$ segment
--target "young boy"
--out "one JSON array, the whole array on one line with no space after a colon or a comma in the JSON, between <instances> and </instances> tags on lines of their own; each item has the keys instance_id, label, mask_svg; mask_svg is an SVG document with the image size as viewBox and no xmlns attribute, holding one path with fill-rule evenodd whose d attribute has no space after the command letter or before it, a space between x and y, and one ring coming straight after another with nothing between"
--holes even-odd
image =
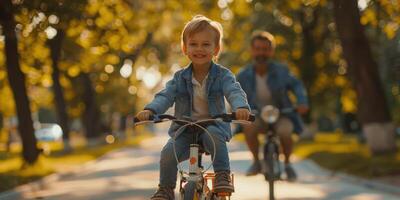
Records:
<instances>
[{"instance_id":1,"label":"young boy","mask_svg":"<svg viewBox=\"0 0 400 200\"><path fill-rule=\"evenodd\" d=\"M181 42L183 53L191 60L191 64L187 67L175 73L173 79L168 82L165 88L157 94L152 102L145 106L144 110L138 113L136 117L140 120L147 120L151 114L162 114L175 103L175 117L180 118L183 116L189 116L196 120L208 118L212 116L226 112L224 100L224 95L236 113L236 118L240 120L247 120L249 116L249 106L247 102L246 95L230 71L224 67L213 62L213 58L217 56L221 48L222 32L222 26L217 22L211 20L203 16L195 16L192 20L187 23L182 33ZM233 192L233 186L230 179L230 169L228 153L226 142L229 141L232 136L229 124L222 122L217 122L216 125L211 125L206 128L211 133L216 144L216 154L213 165L214 170L216 174L216 183L214 188L218 192ZM161 152L160 167L160 178L159 187L156 193L152 196L151 200L173 200L177 177L177 164L173 150L173 141L171 137ZM191 135L186 133L185 131L176 139L175 144L177 154L180 161L188 160L189 154L189 145L192 139ZM202 134L199 139L202 141L206 150L213 153L212 143L207 134ZM169 130L169 135L173 136L179 127L179 125L173 123Z\"/></svg>"}]
</instances>

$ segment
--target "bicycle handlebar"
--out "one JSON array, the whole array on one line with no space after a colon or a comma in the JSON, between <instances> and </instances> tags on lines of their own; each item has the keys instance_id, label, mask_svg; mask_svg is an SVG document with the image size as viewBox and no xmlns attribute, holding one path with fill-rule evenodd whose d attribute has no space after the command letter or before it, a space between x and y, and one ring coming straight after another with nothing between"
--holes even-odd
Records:
<instances>
[{"instance_id":1,"label":"bicycle handlebar","mask_svg":"<svg viewBox=\"0 0 400 200\"><path fill-rule=\"evenodd\" d=\"M236 113L234 112L230 113L226 113L213 116L212 119L221 119L225 122L233 122L231 121L236 120ZM245 121L249 121L254 122L255 120L255 115L251 114L249 115L249 119Z\"/></svg>"},{"instance_id":2,"label":"bicycle handlebar","mask_svg":"<svg viewBox=\"0 0 400 200\"><path fill-rule=\"evenodd\" d=\"M151 122L158 123L166 121L169 121L178 120L176 117L168 114L162 114L158 115L156 114L152 114L154 115L150 115L149 119L145 121L144 121L140 121L136 116L134 119L134 124L136 124L142 122L146 122L146 121ZM219 114L212 117L210 119L220 119L225 122L231 122L235 120L236 120L236 116L235 112L231 112L233 113L229 113ZM250 113L248 121L252 122L255 121L255 115L251 114ZM202 119L204 120L199 120L202 121L207 121L208 119ZM192 121L195 123L196 123L196 121ZM190 121L190 118L186 118L189 119Z\"/></svg>"}]
</instances>

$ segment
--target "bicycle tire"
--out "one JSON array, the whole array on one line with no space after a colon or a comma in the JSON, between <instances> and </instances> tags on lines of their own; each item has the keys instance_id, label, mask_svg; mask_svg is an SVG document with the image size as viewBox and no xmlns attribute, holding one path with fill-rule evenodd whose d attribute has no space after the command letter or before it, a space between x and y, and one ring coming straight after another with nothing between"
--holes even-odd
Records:
<instances>
[{"instance_id":1,"label":"bicycle tire","mask_svg":"<svg viewBox=\"0 0 400 200\"><path fill-rule=\"evenodd\" d=\"M184 187L184 189L183 200L200 200L200 196L196 190L197 184L197 182L191 181L189 181Z\"/></svg>"},{"instance_id":2,"label":"bicycle tire","mask_svg":"<svg viewBox=\"0 0 400 200\"><path fill-rule=\"evenodd\" d=\"M268 167L268 171L266 173L268 174L264 174L267 181L268 181L269 187L269 194L270 200L274 200L275 199L274 194L274 186L275 178L274 163L277 160L275 159L276 153L276 148L274 144L275 143L269 142L266 145L264 153L264 158Z\"/></svg>"}]
</instances>

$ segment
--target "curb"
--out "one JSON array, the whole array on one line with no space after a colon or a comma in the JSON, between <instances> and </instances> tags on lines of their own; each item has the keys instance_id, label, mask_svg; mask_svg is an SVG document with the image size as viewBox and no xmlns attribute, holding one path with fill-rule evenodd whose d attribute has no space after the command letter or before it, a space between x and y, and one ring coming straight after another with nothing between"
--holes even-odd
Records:
<instances>
[{"instance_id":1,"label":"curb","mask_svg":"<svg viewBox=\"0 0 400 200\"><path fill-rule=\"evenodd\" d=\"M34 191L39 190L43 188L50 183L58 180L62 178L72 176L81 171L90 165L100 161L104 159L111 153L125 149L126 148L119 148L121 149L116 149L109 152L101 156L94 160L89 161L81 165L67 171L61 172L56 172L47 176L43 177L38 180L21 185L9 190L0 193L0 200L11 200L24 199L23 194L24 193L26 193L30 191Z\"/></svg>"},{"instance_id":2,"label":"curb","mask_svg":"<svg viewBox=\"0 0 400 200\"><path fill-rule=\"evenodd\" d=\"M400 196L400 187L393 186L388 184L361 178L351 175L340 172L338 172L337 175L340 178L349 182L352 182L357 183L364 186L365 187L381 191L385 192L398 196Z\"/></svg>"},{"instance_id":3,"label":"curb","mask_svg":"<svg viewBox=\"0 0 400 200\"><path fill-rule=\"evenodd\" d=\"M40 179L23 185L17 186L16 188L0 193L0 200L8 200L23 199L23 195L22 194L30 191L39 189L45 187L45 185L53 181L57 181L61 177L71 175L75 172L61 172L63 173L59 173L51 174Z\"/></svg>"},{"instance_id":4,"label":"curb","mask_svg":"<svg viewBox=\"0 0 400 200\"><path fill-rule=\"evenodd\" d=\"M58 180L62 174L60 173L54 173L56 174L51 174L40 179L23 185L17 186L16 188L0 193L0 200L8 200L8 199L12 200L19 199L23 199L23 198L22 194L31 190L35 190L39 188L43 188L47 183Z\"/></svg>"},{"instance_id":5,"label":"curb","mask_svg":"<svg viewBox=\"0 0 400 200\"><path fill-rule=\"evenodd\" d=\"M370 180L341 172L335 172L322 167L313 161L309 159L307 159L302 161L308 162L308 163L313 166L310 166L316 168L324 173L329 175L332 177L336 177L341 179L347 182L356 184L361 186L379 191L388 193L393 195L400 196L400 187L398 187L376 181Z\"/></svg>"}]
</instances>

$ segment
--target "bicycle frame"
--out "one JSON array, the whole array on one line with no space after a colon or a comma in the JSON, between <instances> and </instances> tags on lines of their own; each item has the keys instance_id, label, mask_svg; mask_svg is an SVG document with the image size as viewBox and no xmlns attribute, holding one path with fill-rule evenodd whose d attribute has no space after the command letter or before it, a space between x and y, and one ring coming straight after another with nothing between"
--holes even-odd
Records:
<instances>
[{"instance_id":1,"label":"bicycle frame","mask_svg":"<svg viewBox=\"0 0 400 200\"><path fill-rule=\"evenodd\" d=\"M187 127L193 127L197 128L202 131L210 137L213 144L213 155L211 164L204 170L204 168L202 165L202 156L205 151L201 151L201 146L198 142L198 138L201 133L197 132L193 133L193 139L190 145L189 165L189 169L187 174L183 169L177 157L177 155L174 144L174 149L175 159L177 160L180 177L180 186L179 190L181 195L182 200L192 199L205 200L221 200L230 199L231 193L215 193L213 187L214 189L215 173L206 173L210 168L214 160L216 152L215 151L216 148L215 143L210 133L202 126L198 124L202 123L213 122L217 119L207 119L194 122L182 120L179 120L181 122L185 122L186 124L180 127L175 135L173 139L175 140L184 131L179 131ZM195 190L195 193L188 191L189 190ZM208 182L212 182L210 187ZM196 192L200 191L197 196ZM232 175L232 182L233 180L233 173ZM188 199L187 195L190 195ZM173 121L177 122L177 120Z\"/></svg>"},{"instance_id":2,"label":"bicycle frame","mask_svg":"<svg viewBox=\"0 0 400 200\"><path fill-rule=\"evenodd\" d=\"M181 199L185 200L190 198L201 200L205 200L210 190L208 189L207 182L205 182L203 177L202 154L203 154L200 150L200 144L197 142L199 134L198 132L193 133L193 140L190 145L189 164L189 170L186 176L183 170L177 157L174 144L174 151L175 157L177 161L179 170L180 178L179 190L181 195ZM178 135L174 136L174 140L175 140ZM197 191L201 191L199 195ZM193 191L188 191L188 190L192 190ZM189 187L193 187L191 188L189 189ZM187 197L192 196L189 198ZM214 145L215 148L215 144Z\"/></svg>"}]
</instances>

